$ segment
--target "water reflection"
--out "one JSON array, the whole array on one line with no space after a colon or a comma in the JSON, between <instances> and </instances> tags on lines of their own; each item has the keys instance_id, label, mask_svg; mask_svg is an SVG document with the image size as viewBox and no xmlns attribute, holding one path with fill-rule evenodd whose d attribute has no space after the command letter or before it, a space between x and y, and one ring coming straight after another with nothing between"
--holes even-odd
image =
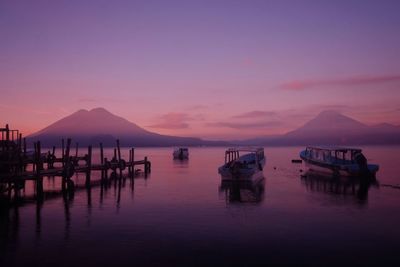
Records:
<instances>
[{"instance_id":1,"label":"water reflection","mask_svg":"<svg viewBox=\"0 0 400 267\"><path fill-rule=\"evenodd\" d=\"M188 168L189 166L189 159L187 158L180 159L178 158L174 158L173 161L173 167L176 168Z\"/></svg>"},{"instance_id":2,"label":"water reflection","mask_svg":"<svg viewBox=\"0 0 400 267\"><path fill-rule=\"evenodd\" d=\"M34 225L33 229L35 233L35 243L40 242L42 233L42 220L43 207L46 202L52 200L61 200L63 210L64 232L63 239L69 241L70 237L72 218L72 211L75 200L80 205L85 202L87 209L87 225L91 225L91 218L93 203L93 193L99 193L98 201L101 207L104 200L109 200L108 191L113 190L115 198L115 204L118 212L121 206L121 194L129 192L133 198L135 179L139 179L144 177L143 175L131 176L124 175L114 172L107 175L103 173L100 179L94 181L89 185L82 185L78 183L80 176L75 177L75 190L45 191L41 197L35 196L14 199L4 198L0 199L0 250L4 252L7 247L14 242L16 246L18 242L18 235L20 222L19 210L28 206L34 206ZM78 194L76 199L75 194Z\"/></svg>"},{"instance_id":3,"label":"water reflection","mask_svg":"<svg viewBox=\"0 0 400 267\"><path fill-rule=\"evenodd\" d=\"M304 186L310 191L315 192L319 192L333 195L352 196L357 200L359 204L366 204L368 199L368 192L371 186L378 186L378 181L364 177L359 178L349 177L338 177L322 175L312 171L308 171L303 175L301 177L301 181Z\"/></svg>"},{"instance_id":4,"label":"water reflection","mask_svg":"<svg viewBox=\"0 0 400 267\"><path fill-rule=\"evenodd\" d=\"M262 177L258 179L240 180L222 180L219 189L219 193L225 195L225 199L227 203L260 203L264 200L265 179L266 178Z\"/></svg>"}]
</instances>

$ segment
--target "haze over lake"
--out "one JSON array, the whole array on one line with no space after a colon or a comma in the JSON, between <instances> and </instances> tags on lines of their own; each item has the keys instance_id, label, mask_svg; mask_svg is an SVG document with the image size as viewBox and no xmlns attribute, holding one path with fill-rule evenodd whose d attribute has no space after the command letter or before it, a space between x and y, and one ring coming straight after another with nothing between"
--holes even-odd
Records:
<instances>
[{"instance_id":1,"label":"haze over lake","mask_svg":"<svg viewBox=\"0 0 400 267\"><path fill-rule=\"evenodd\" d=\"M134 179L112 180L108 187L93 186L89 189L76 190L73 196L50 197L42 203L30 202L18 207L2 209L1 219L0 260L2 266L33 264L44 266L70 266L78 262L91 266L98 265L130 264L152 266L169 264L177 266L212 265L290 264L349 265L398 265L400 261L395 252L400 243L400 215L393 211L400 210L400 190L385 185L399 185L398 164L399 147L364 147L369 162L379 163L381 168L377 176L378 185L369 185L366 190L355 184L324 178L302 178L299 170L305 168L300 164L292 164L290 159L297 158L301 147L266 147L267 163L263 173L266 180L251 186L222 185L217 169L223 162L225 148L191 148L189 161L173 161L171 148L143 148L135 150L138 158L148 156L152 161L152 172L147 179L141 176ZM47 190L60 190L59 180L45 179L44 185ZM83 175L73 178L77 185L83 185L85 180ZM27 197L32 193L27 185ZM112 154L112 150L107 150L108 155Z\"/></svg>"}]
</instances>

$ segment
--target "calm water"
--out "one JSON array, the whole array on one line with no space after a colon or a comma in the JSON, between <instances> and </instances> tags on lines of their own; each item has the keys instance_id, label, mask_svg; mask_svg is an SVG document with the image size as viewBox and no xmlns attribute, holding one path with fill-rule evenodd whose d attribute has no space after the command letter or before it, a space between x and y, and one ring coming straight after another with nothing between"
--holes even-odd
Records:
<instances>
[{"instance_id":1,"label":"calm water","mask_svg":"<svg viewBox=\"0 0 400 267\"><path fill-rule=\"evenodd\" d=\"M217 169L224 161L224 148L190 148L190 160L182 162L172 160L172 148L149 148L136 150L136 159L148 156L152 163L152 172L147 179L140 177L126 180L120 183L112 181L109 187L92 186L90 190L78 189L73 196L51 195L41 205L33 201L14 208L1 207L0 222L0 266L36 264L42 266L105 265L118 264L146 266L164 265L197 266L245 265L275 263L285 264L356 265L400 265L400 190L383 185L400 185L400 147L365 147L364 151L370 161L379 164L381 168L377 176L380 186L373 185L360 189L359 185L316 178L301 178L302 164L292 164L290 159L297 158L301 148L285 148L266 148L267 162L264 172L264 181L253 185L239 186L222 184ZM52 191L60 189L59 180L45 179L45 188ZM84 183L84 175L73 178L78 185ZM32 193L27 185L26 198Z\"/></svg>"}]
</instances>

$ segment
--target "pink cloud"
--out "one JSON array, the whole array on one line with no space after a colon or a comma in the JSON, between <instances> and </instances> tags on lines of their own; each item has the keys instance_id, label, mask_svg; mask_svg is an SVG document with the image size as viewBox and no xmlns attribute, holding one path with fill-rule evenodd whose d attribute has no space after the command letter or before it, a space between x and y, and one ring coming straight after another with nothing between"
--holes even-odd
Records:
<instances>
[{"instance_id":1,"label":"pink cloud","mask_svg":"<svg viewBox=\"0 0 400 267\"><path fill-rule=\"evenodd\" d=\"M243 67L252 67L256 65L256 61L252 58L248 57L246 57L240 60L240 66Z\"/></svg>"},{"instance_id":2,"label":"pink cloud","mask_svg":"<svg viewBox=\"0 0 400 267\"><path fill-rule=\"evenodd\" d=\"M276 112L270 111L261 111L255 110L257 111L252 111L237 115L233 116L232 118L246 119L249 118L260 118L268 116L272 116L276 115Z\"/></svg>"},{"instance_id":3,"label":"pink cloud","mask_svg":"<svg viewBox=\"0 0 400 267\"><path fill-rule=\"evenodd\" d=\"M280 86L281 89L290 90L302 90L311 89L320 86L354 86L372 84L391 82L400 82L400 75L384 75L382 76L359 76L351 77L340 79L314 80L303 80L293 81L285 83Z\"/></svg>"},{"instance_id":4,"label":"pink cloud","mask_svg":"<svg viewBox=\"0 0 400 267\"><path fill-rule=\"evenodd\" d=\"M279 127L283 125L283 122L277 121L265 121L267 122L262 122L242 123L222 122L211 123L207 123L206 126L211 127L220 127L236 129L253 129L272 128Z\"/></svg>"},{"instance_id":5,"label":"pink cloud","mask_svg":"<svg viewBox=\"0 0 400 267\"><path fill-rule=\"evenodd\" d=\"M78 102L82 102L80 103L85 102L96 102L96 99L91 97L83 97L79 99L78 98Z\"/></svg>"},{"instance_id":6,"label":"pink cloud","mask_svg":"<svg viewBox=\"0 0 400 267\"><path fill-rule=\"evenodd\" d=\"M172 112L163 115L158 118L160 119L157 119L161 122L151 125L147 127L162 129L185 129L189 128L189 124L186 122L194 119L187 114L185 113L176 113Z\"/></svg>"}]
</instances>

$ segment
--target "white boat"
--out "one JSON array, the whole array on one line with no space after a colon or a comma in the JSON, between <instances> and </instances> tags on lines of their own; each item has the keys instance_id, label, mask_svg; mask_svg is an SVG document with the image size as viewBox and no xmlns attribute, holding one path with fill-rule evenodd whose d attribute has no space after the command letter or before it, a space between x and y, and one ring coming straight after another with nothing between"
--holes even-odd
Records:
<instances>
[{"instance_id":1,"label":"white boat","mask_svg":"<svg viewBox=\"0 0 400 267\"><path fill-rule=\"evenodd\" d=\"M366 157L362 154L362 150L357 148L335 147L310 147L312 146L306 148L306 150L301 151L300 156L310 170L326 174L337 176L369 176L374 177L379 168L379 166L375 164L368 164Z\"/></svg>"},{"instance_id":2,"label":"white boat","mask_svg":"<svg viewBox=\"0 0 400 267\"><path fill-rule=\"evenodd\" d=\"M183 160L184 159L188 159L189 157L189 153L188 148L180 147L179 148L175 148L173 154L174 159L179 159Z\"/></svg>"},{"instance_id":3,"label":"white boat","mask_svg":"<svg viewBox=\"0 0 400 267\"><path fill-rule=\"evenodd\" d=\"M224 181L224 179L232 179L241 180L252 179L258 179L263 176L263 168L265 164L266 160L263 148L231 148L225 151L225 163L218 170L218 171Z\"/></svg>"}]
</instances>

